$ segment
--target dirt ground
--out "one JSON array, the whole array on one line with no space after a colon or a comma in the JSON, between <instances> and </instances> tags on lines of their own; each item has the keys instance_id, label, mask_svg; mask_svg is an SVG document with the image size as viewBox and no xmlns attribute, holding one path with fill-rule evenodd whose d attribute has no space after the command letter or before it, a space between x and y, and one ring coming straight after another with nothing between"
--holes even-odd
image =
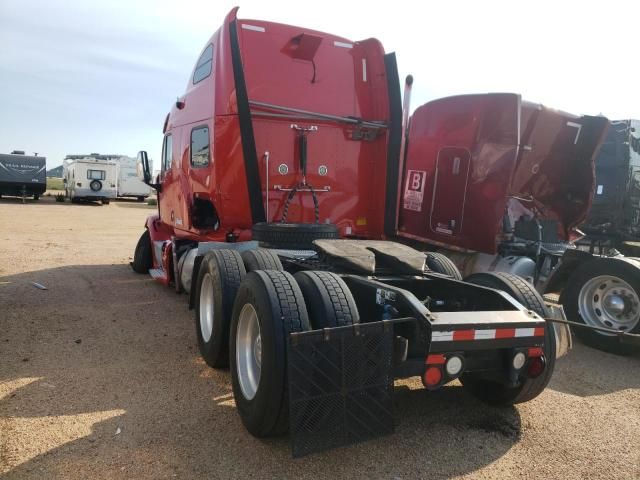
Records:
<instances>
[{"instance_id":1,"label":"dirt ground","mask_svg":"<svg viewBox=\"0 0 640 480\"><path fill-rule=\"evenodd\" d=\"M550 387L536 400L507 410L488 407L465 394L458 383L430 394L416 381L398 382L396 390L397 431L391 436L294 460L286 438L259 441L246 433L234 408L228 371L210 370L198 356L192 311L188 311L186 297L131 271L128 264L145 219L155 208L133 202L112 202L109 206L56 204L50 196L34 203L0 199L0 475L4 478L378 478L450 478L623 479L640 478L640 356L618 357L577 345L571 353L559 361ZM49 288L41 291L30 283L35 281Z\"/></svg>"}]
</instances>

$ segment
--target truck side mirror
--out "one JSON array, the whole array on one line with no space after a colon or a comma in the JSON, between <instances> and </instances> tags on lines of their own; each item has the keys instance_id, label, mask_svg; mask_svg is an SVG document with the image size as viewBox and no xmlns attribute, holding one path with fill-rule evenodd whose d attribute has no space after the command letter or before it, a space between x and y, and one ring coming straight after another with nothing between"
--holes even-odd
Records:
<instances>
[{"instance_id":1,"label":"truck side mirror","mask_svg":"<svg viewBox=\"0 0 640 480\"><path fill-rule=\"evenodd\" d=\"M138 151L137 159L141 166L142 166L143 180L147 185L151 185L151 175L148 158L148 155L146 151Z\"/></svg>"},{"instance_id":2,"label":"truck side mirror","mask_svg":"<svg viewBox=\"0 0 640 480\"><path fill-rule=\"evenodd\" d=\"M152 174L150 169L150 165L147 152L145 151L139 151L137 157L137 163L141 166L142 170L143 178L144 183L148 185L152 188L159 192L161 188L160 183L152 183Z\"/></svg>"}]
</instances>

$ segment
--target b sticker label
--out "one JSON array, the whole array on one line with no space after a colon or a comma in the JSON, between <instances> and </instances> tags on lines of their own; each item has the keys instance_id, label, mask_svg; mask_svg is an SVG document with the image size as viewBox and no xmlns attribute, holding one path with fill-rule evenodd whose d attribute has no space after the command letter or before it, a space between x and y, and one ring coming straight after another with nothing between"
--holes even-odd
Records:
<instances>
[{"instance_id":1,"label":"b sticker label","mask_svg":"<svg viewBox=\"0 0 640 480\"><path fill-rule=\"evenodd\" d=\"M404 195L403 200L403 209L419 212L422 212L422 207L426 177L427 176L426 171L408 170Z\"/></svg>"}]
</instances>

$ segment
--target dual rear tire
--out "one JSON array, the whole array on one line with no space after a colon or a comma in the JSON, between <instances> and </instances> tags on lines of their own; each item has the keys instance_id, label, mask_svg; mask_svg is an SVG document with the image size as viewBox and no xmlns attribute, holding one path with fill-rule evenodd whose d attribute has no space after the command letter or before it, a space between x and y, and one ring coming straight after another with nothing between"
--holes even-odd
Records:
<instances>
[{"instance_id":1,"label":"dual rear tire","mask_svg":"<svg viewBox=\"0 0 640 480\"><path fill-rule=\"evenodd\" d=\"M251 434L258 438L284 434L288 430L287 343L290 333L335 326L344 326L359 322L358 310L349 289L340 277L330 272L300 271L294 276L284 271L278 257L268 250L257 249L239 253L231 250L214 250L205 254L198 272L196 287L196 330L200 351L207 364L215 368L229 365L235 402L243 424Z\"/></svg>"}]
</instances>

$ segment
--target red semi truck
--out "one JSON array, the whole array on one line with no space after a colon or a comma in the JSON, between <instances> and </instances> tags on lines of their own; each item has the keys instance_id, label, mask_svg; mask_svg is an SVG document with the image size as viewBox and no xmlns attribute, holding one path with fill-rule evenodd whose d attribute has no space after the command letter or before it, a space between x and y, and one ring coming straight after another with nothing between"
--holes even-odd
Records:
<instances>
[{"instance_id":1,"label":"red semi truck","mask_svg":"<svg viewBox=\"0 0 640 480\"><path fill-rule=\"evenodd\" d=\"M234 9L203 49L190 78L186 93L176 101L165 121L161 174L152 185L146 152L140 152L147 182L158 190L158 214L148 218L131 263L136 272L151 274L155 279L189 295L200 351L211 367L230 365L235 401L244 425L256 437L291 431L294 456L388 432L393 429L392 398L394 378L420 376L426 388L435 389L458 378L467 390L483 400L501 405L527 401L539 395L550 380L565 330L545 320L551 313L538 293L519 277L511 277L507 292L459 281L455 268L444 256L431 256L385 238L395 238L403 122L400 88L394 54L385 54L380 41L369 39L357 42L312 30L256 20L238 20Z\"/></svg>"},{"instance_id":2,"label":"red semi truck","mask_svg":"<svg viewBox=\"0 0 640 480\"><path fill-rule=\"evenodd\" d=\"M576 228L586 219L595 190L594 159L606 133L609 121L603 116L577 116L524 101L517 94L482 94L460 96L436 100L417 108L410 121L403 167L403 190L399 208L398 235L411 243L434 246L454 261L468 280L502 289L504 273L517 275L534 284L541 293L559 298L569 319L592 328L576 326L575 333L588 343L602 349L622 353L637 349L637 334L640 330L640 260L620 255L617 251L599 254L575 247L572 243L583 235Z\"/></svg>"}]
</instances>

